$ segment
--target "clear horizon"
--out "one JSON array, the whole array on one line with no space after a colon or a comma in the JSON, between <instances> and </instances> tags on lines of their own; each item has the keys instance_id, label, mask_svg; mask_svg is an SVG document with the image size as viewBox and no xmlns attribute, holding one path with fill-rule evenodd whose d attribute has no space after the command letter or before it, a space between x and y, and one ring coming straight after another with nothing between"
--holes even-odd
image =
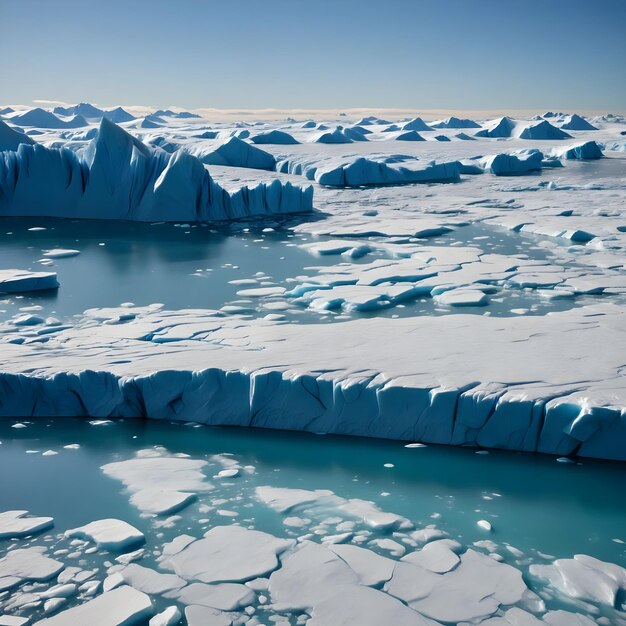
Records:
<instances>
[{"instance_id":1,"label":"clear horizon","mask_svg":"<svg viewBox=\"0 0 626 626\"><path fill-rule=\"evenodd\" d=\"M582 0L543 2L536 0L507 2L448 0L432 3L389 0L383 13L375 3L349 0L339 3L322 0L313 6L279 0L262 3L244 0L223 4L183 0L175 5L162 0L110 1L105 6L69 0L0 1L0 54L12 61L1 66L2 104L47 105L42 98L71 104L86 101L104 106L177 107L193 110L261 112L271 109L281 111L383 111L397 108L403 111L482 112L566 110L620 113L626 109L626 1L601 0L592 6Z\"/></svg>"}]
</instances>

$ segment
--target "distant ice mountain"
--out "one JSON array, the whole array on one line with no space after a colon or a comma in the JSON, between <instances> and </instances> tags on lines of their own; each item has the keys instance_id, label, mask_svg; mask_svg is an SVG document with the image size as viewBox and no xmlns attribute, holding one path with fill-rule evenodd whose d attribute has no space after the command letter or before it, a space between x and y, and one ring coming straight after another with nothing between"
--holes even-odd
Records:
<instances>
[{"instance_id":1,"label":"distant ice mountain","mask_svg":"<svg viewBox=\"0 0 626 626\"><path fill-rule=\"evenodd\" d=\"M77 128L83 127L88 125L87 119L80 115L75 115L67 119L62 119L53 113L41 108L36 108L23 112L16 112L5 117L5 119L16 125L24 127L32 127L54 129Z\"/></svg>"}]
</instances>

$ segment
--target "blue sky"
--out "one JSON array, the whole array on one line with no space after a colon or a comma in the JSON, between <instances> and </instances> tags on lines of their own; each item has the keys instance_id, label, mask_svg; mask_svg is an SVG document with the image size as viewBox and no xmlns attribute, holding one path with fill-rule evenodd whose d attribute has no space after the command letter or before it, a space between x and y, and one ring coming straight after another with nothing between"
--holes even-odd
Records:
<instances>
[{"instance_id":1,"label":"blue sky","mask_svg":"<svg viewBox=\"0 0 626 626\"><path fill-rule=\"evenodd\" d=\"M467 110L494 109L626 110L626 0L375 0L123 0L0 0L0 103L29 103L40 98L67 102L90 101L103 105L136 104L163 106L234 108L346 108L357 107Z\"/></svg>"}]
</instances>

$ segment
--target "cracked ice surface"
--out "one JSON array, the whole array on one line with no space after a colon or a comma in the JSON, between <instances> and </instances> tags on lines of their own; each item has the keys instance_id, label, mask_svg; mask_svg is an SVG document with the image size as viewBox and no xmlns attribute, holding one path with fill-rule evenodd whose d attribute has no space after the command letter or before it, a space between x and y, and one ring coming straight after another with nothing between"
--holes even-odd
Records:
<instances>
[{"instance_id":1,"label":"cracked ice surface","mask_svg":"<svg viewBox=\"0 0 626 626\"><path fill-rule=\"evenodd\" d=\"M198 453L195 444L187 448L191 452L172 452L161 446L138 448L132 457L111 448L100 470L109 480L100 495L108 502L113 493L130 505L117 510L140 526L136 529L123 519L98 520L85 525L78 533L61 525L56 529L33 528L31 535L16 539L0 563L0 580L11 592L0 592L0 614L38 624L68 626L78 623L110 625L141 623L156 614L165 624L184 613L190 624L257 624L267 620L293 626L300 624L331 626L356 623L375 626L390 618L394 624L433 626L440 624L626 624L622 595L626 588L626 570L621 566L583 554L557 559L536 550L523 551L513 547L500 534L472 543L433 524L426 526L373 502L328 489L315 490L283 486L293 478L271 470L273 463L252 467L248 459L237 454ZM135 462L156 459L160 484L196 491L198 499L173 516L168 512L143 512L139 518L133 518L135 488L143 483L146 467ZM241 471L210 490L203 488L224 466ZM90 425L87 429L109 428L133 442L123 422L110 425ZM138 547L125 540L139 532L146 541ZM85 475L95 480L88 468L98 464L88 453ZM191 432L189 442L203 435L191 425L182 428ZM84 444L93 451L102 448L96 437ZM490 517L500 530L507 525L496 515ZM234 518L220 515L227 506ZM59 457L50 457L52 473ZM62 452L74 459L74 448ZM180 449L180 431L174 444ZM177 465L182 459L195 465ZM8 518L25 512L8 512ZM26 424L26 432L38 426Z\"/></svg>"},{"instance_id":2,"label":"cracked ice surface","mask_svg":"<svg viewBox=\"0 0 626 626\"><path fill-rule=\"evenodd\" d=\"M170 452L162 442L127 453L104 453L111 433L128 427L117 443L126 445L131 426L109 418L149 418L179 422L168 428L195 429L198 445L209 445L197 423L309 431L555 454L566 472L584 457L626 460L625 312L626 292L626 175L621 118L546 114L543 120L344 120L219 123L165 111L138 120L120 109L107 113L82 104L70 110L8 113L0 124L0 213L3 217L0 275L0 416L19 419L1 445L10 449L36 428L30 417L87 417L101 444L88 449L92 470L54 484L83 512L70 520L50 500L6 506L0 520L0 623L89 624L174 623L258 626L266 621L292 626L483 624L487 626L625 624L626 575L621 565L570 550L549 554L520 545L490 503L503 497L493 489L457 515L468 520L462 532L453 526L454 497L438 492L439 509L417 516L393 492L399 487L392 477L375 491L336 484L332 472L310 484L289 483L281 460L258 476L254 466L233 454L201 454L190 445ZM49 435L23 444L30 463L53 478L85 442L55 444ZM66 223L53 217L148 221L142 228ZM82 484L102 496L88 516L79 502ZM586 530L591 554L606 538L600 513L595 528ZM384 471L393 476L395 465L385 458Z\"/></svg>"}]
</instances>

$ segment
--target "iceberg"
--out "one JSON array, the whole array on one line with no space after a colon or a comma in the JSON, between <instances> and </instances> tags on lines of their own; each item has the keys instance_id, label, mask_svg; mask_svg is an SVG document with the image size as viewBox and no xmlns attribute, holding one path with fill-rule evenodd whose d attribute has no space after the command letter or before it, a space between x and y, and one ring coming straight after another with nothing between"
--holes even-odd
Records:
<instances>
[{"instance_id":1,"label":"iceberg","mask_svg":"<svg viewBox=\"0 0 626 626\"><path fill-rule=\"evenodd\" d=\"M457 129L480 128L480 125L474 121L470 119L465 118L461 119L453 116L447 118L443 120L437 121L431 124L431 128L444 129Z\"/></svg>"},{"instance_id":2,"label":"iceberg","mask_svg":"<svg viewBox=\"0 0 626 626\"><path fill-rule=\"evenodd\" d=\"M578 114L574 114L566 118L564 125L563 123L560 128L566 130L572 130L576 131L581 130L598 130L598 129L582 117L577 115Z\"/></svg>"},{"instance_id":3,"label":"iceberg","mask_svg":"<svg viewBox=\"0 0 626 626\"><path fill-rule=\"evenodd\" d=\"M100 219L120 219L144 221L209 221L232 220L281 214L312 212L312 187L304 189L275 180L271 183L248 187L229 193L214 181L199 159L181 149L172 155L162 150L150 148L104 117L97 136L84 150L76 152L66 148L47 148L39 144L20 144L17 150L0 152L0 215L21 216L46 216ZM251 150L266 153L233 138L229 143L237 151L239 142ZM229 147L222 152L229 156Z\"/></svg>"},{"instance_id":4,"label":"iceberg","mask_svg":"<svg viewBox=\"0 0 626 626\"><path fill-rule=\"evenodd\" d=\"M85 118L98 120L102 118L104 114L103 110L88 103L82 103L67 107L58 106L53 109L53 114L64 116L70 116L79 115Z\"/></svg>"},{"instance_id":5,"label":"iceberg","mask_svg":"<svg viewBox=\"0 0 626 626\"><path fill-rule=\"evenodd\" d=\"M32 138L22 132L16 130L7 124L0 120L0 151L15 151L20 144L27 144L31 145L35 142Z\"/></svg>"},{"instance_id":6,"label":"iceberg","mask_svg":"<svg viewBox=\"0 0 626 626\"><path fill-rule=\"evenodd\" d=\"M355 141L354 136L350 136L343 128L337 127L335 130L321 133L314 137L313 141L317 143L330 144L336 144L351 143ZM363 136L359 134L360 140L364 140Z\"/></svg>"},{"instance_id":7,"label":"iceberg","mask_svg":"<svg viewBox=\"0 0 626 626\"><path fill-rule=\"evenodd\" d=\"M151 114L158 117L171 117L179 119L201 119L200 115L185 111L176 112L172 110L168 109L160 109Z\"/></svg>"},{"instance_id":8,"label":"iceberg","mask_svg":"<svg viewBox=\"0 0 626 626\"><path fill-rule=\"evenodd\" d=\"M602 158L604 156L600 145L594 141L589 141L554 150L553 153L555 156L569 160L593 160Z\"/></svg>"},{"instance_id":9,"label":"iceberg","mask_svg":"<svg viewBox=\"0 0 626 626\"><path fill-rule=\"evenodd\" d=\"M251 145L245 141L234 136L213 150L207 151L203 148L193 150L192 153L203 163L209 165L217 165L268 170L274 170L276 165L276 160L273 155Z\"/></svg>"},{"instance_id":10,"label":"iceberg","mask_svg":"<svg viewBox=\"0 0 626 626\"><path fill-rule=\"evenodd\" d=\"M138 127L151 129L156 128L160 128L166 124L165 120L162 119L154 114L150 114L143 118L143 120L139 123Z\"/></svg>"},{"instance_id":11,"label":"iceberg","mask_svg":"<svg viewBox=\"0 0 626 626\"><path fill-rule=\"evenodd\" d=\"M75 115L67 119L62 119L58 117L53 113L40 108L35 108L24 112L20 112L9 115L5 118L13 124L24 127L32 127L53 129L72 128L80 128L88 125L87 119L79 115Z\"/></svg>"},{"instance_id":12,"label":"iceberg","mask_svg":"<svg viewBox=\"0 0 626 626\"><path fill-rule=\"evenodd\" d=\"M121 107L116 107L115 109L109 110L104 112L104 117L110 121L118 124L127 122L132 121L136 119L133 115L128 112Z\"/></svg>"},{"instance_id":13,"label":"iceberg","mask_svg":"<svg viewBox=\"0 0 626 626\"><path fill-rule=\"evenodd\" d=\"M251 138L251 141L256 144L268 144L287 145L300 144L291 134L278 130L273 130L256 135Z\"/></svg>"},{"instance_id":14,"label":"iceberg","mask_svg":"<svg viewBox=\"0 0 626 626\"><path fill-rule=\"evenodd\" d=\"M44 290L57 289L59 286L56 273L50 272L33 272L24 270L12 269L0 269L0 294L13 293L19 293Z\"/></svg>"},{"instance_id":15,"label":"iceberg","mask_svg":"<svg viewBox=\"0 0 626 626\"><path fill-rule=\"evenodd\" d=\"M94 626L127 626L144 623L155 613L150 596L127 585L123 585L94 598L84 603L66 610L53 616L36 622L33 626L72 626L85 625Z\"/></svg>"},{"instance_id":16,"label":"iceberg","mask_svg":"<svg viewBox=\"0 0 626 626\"><path fill-rule=\"evenodd\" d=\"M519 136L521 139L544 140L558 140L571 138L571 135L556 127L546 120L545 120L529 125L525 127Z\"/></svg>"},{"instance_id":17,"label":"iceberg","mask_svg":"<svg viewBox=\"0 0 626 626\"><path fill-rule=\"evenodd\" d=\"M401 129L405 131L429 131L434 129L430 126L428 126L419 116L409 121L402 125Z\"/></svg>"},{"instance_id":18,"label":"iceberg","mask_svg":"<svg viewBox=\"0 0 626 626\"><path fill-rule=\"evenodd\" d=\"M399 134L395 139L399 141L425 141L424 137L419 134L418 132L413 130L414 131L409 131Z\"/></svg>"},{"instance_id":19,"label":"iceberg","mask_svg":"<svg viewBox=\"0 0 626 626\"><path fill-rule=\"evenodd\" d=\"M383 125L390 124L390 122L386 120L379 118L375 116L366 116L357 121L355 125L363 126L376 125Z\"/></svg>"},{"instance_id":20,"label":"iceberg","mask_svg":"<svg viewBox=\"0 0 626 626\"><path fill-rule=\"evenodd\" d=\"M322 185L336 187L352 187L370 185L391 185L434 182L454 182L460 180L460 171L457 162L441 163L429 163L422 167L411 168L392 163L391 164L362 157L340 165L318 168L315 174L315 181Z\"/></svg>"},{"instance_id":21,"label":"iceberg","mask_svg":"<svg viewBox=\"0 0 626 626\"><path fill-rule=\"evenodd\" d=\"M511 137L516 126L513 120L505 116L492 121L485 124L483 129L475 133L475 137L502 138L506 138Z\"/></svg>"},{"instance_id":22,"label":"iceberg","mask_svg":"<svg viewBox=\"0 0 626 626\"><path fill-rule=\"evenodd\" d=\"M482 166L496 176L511 176L522 175L541 170L544 154L537 150L522 151L524 150L509 154L503 153L487 157L481 160Z\"/></svg>"}]
</instances>

